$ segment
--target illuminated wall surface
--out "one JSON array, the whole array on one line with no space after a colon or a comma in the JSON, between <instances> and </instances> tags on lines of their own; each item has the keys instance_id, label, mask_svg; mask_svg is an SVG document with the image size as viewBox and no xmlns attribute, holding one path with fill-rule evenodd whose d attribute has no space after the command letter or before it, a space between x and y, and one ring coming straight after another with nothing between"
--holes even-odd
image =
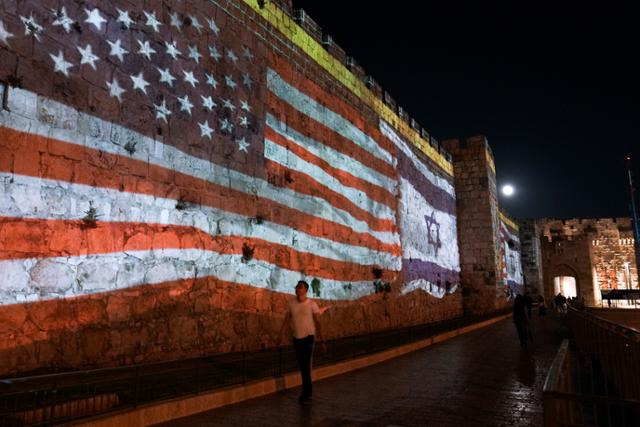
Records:
<instances>
[{"instance_id":1,"label":"illuminated wall surface","mask_svg":"<svg viewBox=\"0 0 640 427\"><path fill-rule=\"evenodd\" d=\"M503 259L502 268L502 278L505 285L515 294L522 292L522 288L524 284L523 273L521 259L521 249L520 240L517 231L510 230L510 227L501 221L500 226L501 237L500 239L502 246L501 254Z\"/></svg>"},{"instance_id":2,"label":"illuminated wall surface","mask_svg":"<svg viewBox=\"0 0 640 427\"><path fill-rule=\"evenodd\" d=\"M297 279L311 281L310 294L336 306L326 314L327 334L336 336L457 316L461 313L455 191L449 162L417 138L417 134L323 51L314 51L316 43L270 3L263 12L251 2L147 2L136 5L123 0L111 2L5 2L0 15L0 77L4 82L0 120L0 339L3 372L49 367L59 368L135 362L268 346ZM512 272L512 258L507 248L507 271ZM391 293L378 292L390 284Z\"/></svg>"}]
</instances>

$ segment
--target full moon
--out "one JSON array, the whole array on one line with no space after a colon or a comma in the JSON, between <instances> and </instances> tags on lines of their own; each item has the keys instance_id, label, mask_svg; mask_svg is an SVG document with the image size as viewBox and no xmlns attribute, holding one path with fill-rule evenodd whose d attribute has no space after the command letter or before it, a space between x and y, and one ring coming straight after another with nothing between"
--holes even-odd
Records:
<instances>
[{"instance_id":1,"label":"full moon","mask_svg":"<svg viewBox=\"0 0 640 427\"><path fill-rule=\"evenodd\" d=\"M508 197L513 195L515 191L515 190L513 186L509 184L502 186L502 193L506 196Z\"/></svg>"}]
</instances>

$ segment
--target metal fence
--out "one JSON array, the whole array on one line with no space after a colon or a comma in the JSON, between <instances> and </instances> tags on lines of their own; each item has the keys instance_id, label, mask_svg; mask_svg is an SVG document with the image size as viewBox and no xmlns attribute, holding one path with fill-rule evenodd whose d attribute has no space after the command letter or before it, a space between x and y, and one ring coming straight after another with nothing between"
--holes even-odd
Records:
<instances>
[{"instance_id":1,"label":"metal fence","mask_svg":"<svg viewBox=\"0 0 640 427\"><path fill-rule=\"evenodd\" d=\"M267 350L223 354L185 360L70 372L0 380L0 426L42 426L73 421L88 417L127 409L157 401L204 392L266 378L275 377L297 370L297 363L292 345ZM510 312L510 308L480 316L467 316L431 323L330 340L327 344L328 350L326 354L316 351L313 365L320 366L374 353L427 338L501 315Z\"/></svg>"},{"instance_id":2,"label":"metal fence","mask_svg":"<svg viewBox=\"0 0 640 427\"><path fill-rule=\"evenodd\" d=\"M587 312L569 308L568 317L576 343L564 340L550 368L543 390L543 398L545 426L549 427L562 426L575 426L640 427L640 396L637 389L640 384L637 377L640 361L637 350L632 344L637 343L638 332L593 316Z\"/></svg>"},{"instance_id":3,"label":"metal fence","mask_svg":"<svg viewBox=\"0 0 640 427\"><path fill-rule=\"evenodd\" d=\"M595 357L599 362L605 375L615 388L620 396L633 399L640 399L640 331L630 327L624 326L596 316L586 311L577 310L572 308L568 313L569 322L577 344L581 351Z\"/></svg>"}]
</instances>

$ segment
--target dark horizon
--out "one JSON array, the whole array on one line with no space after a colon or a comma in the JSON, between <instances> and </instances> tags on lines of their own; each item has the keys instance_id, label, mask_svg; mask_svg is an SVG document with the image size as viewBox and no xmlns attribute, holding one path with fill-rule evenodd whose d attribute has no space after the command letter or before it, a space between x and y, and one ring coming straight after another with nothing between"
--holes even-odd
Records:
<instances>
[{"instance_id":1,"label":"dark horizon","mask_svg":"<svg viewBox=\"0 0 640 427\"><path fill-rule=\"evenodd\" d=\"M635 180L640 179L640 148L632 140L634 133L633 124L639 110L635 102L639 94L637 78L640 63L634 43L640 36L628 5L580 6L534 3L477 4L462 2L426 4L419 11L411 7L387 8L381 4L359 1L348 2L295 0L294 7L303 9L351 56L388 91L401 106L438 140L483 135L487 137L495 157L499 185L510 183L516 187L516 195L510 199L500 196L500 204L511 216L523 218L573 218L630 217L629 192L625 167L625 156L633 155Z\"/></svg>"}]
</instances>

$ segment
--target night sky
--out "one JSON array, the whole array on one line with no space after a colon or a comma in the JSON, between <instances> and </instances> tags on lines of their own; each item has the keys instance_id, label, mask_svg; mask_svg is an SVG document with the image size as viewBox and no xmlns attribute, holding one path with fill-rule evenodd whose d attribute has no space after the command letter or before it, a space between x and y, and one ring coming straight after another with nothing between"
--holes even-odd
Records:
<instances>
[{"instance_id":1,"label":"night sky","mask_svg":"<svg viewBox=\"0 0 640 427\"><path fill-rule=\"evenodd\" d=\"M640 33L637 17L628 4L601 3L592 5L531 2L492 3L486 2L386 2L351 0L294 1L294 7L303 9L352 56L414 117L438 140L482 134L487 137L495 155L499 185L512 182L518 193L510 199L501 198L501 204L514 217L596 217L629 216L629 195L624 158L629 153L635 158L634 172L640 187L640 154L639 125Z\"/></svg>"}]
</instances>

